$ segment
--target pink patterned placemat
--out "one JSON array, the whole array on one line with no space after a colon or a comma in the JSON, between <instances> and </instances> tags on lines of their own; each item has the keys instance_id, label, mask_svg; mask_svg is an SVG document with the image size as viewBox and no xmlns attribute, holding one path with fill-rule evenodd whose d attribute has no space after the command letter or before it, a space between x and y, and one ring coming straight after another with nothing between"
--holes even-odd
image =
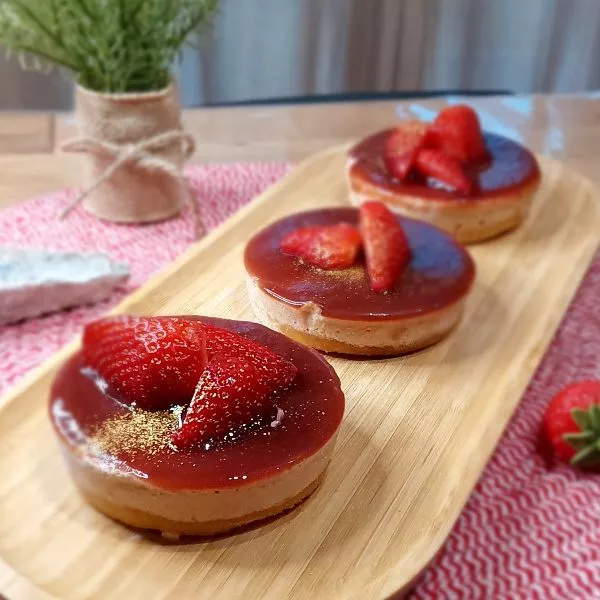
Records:
<instances>
[{"instance_id":1,"label":"pink patterned placemat","mask_svg":"<svg viewBox=\"0 0 600 600\"><path fill-rule=\"evenodd\" d=\"M181 217L160 223L140 226L117 225L99 221L78 207L66 220L60 221L56 218L59 210L75 197L75 190L66 190L42 196L0 212L0 246L14 246L53 250L100 251L129 264L131 276L127 284L121 288L106 302L0 328L0 360L2 376L0 380L0 394L26 372L53 354L56 350L75 337L85 323L103 314L181 254L194 240L194 218L189 208L185 209ZM208 165L189 168L189 182L195 196L203 200L196 204L205 230L211 230L289 171L290 165L283 163L239 163L234 165Z\"/></svg>"},{"instance_id":2,"label":"pink patterned placemat","mask_svg":"<svg viewBox=\"0 0 600 600\"><path fill-rule=\"evenodd\" d=\"M599 253L488 466L440 554L418 583L412 597L420 599L536 599L585 600L600 598L600 475L579 473L564 465L552 464L538 448L538 433L542 414L549 397L568 382L586 378L600 378L600 257ZM1 392L77 334L85 322L98 317L186 249L193 241L193 218L188 210L178 219L159 224L136 227L101 223L79 208L64 222L56 222L55 215L73 196L74 191L63 191L34 199L0 213L0 245L65 250L102 251L130 264L132 275L127 285L104 303L0 328ZM191 185L202 202L198 204L204 226L210 230L290 170L289 165L280 163L244 163L193 167L189 171Z\"/></svg>"}]
</instances>

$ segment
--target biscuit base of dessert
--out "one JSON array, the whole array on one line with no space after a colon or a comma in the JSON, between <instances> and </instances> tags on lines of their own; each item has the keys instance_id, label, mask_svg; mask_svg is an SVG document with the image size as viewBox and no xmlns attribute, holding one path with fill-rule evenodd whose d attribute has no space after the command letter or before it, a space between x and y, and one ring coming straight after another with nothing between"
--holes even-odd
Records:
<instances>
[{"instance_id":1,"label":"biscuit base of dessert","mask_svg":"<svg viewBox=\"0 0 600 600\"><path fill-rule=\"evenodd\" d=\"M246 280L250 303L258 319L265 325L293 339L323 352L367 356L389 356L410 353L433 345L448 335L461 319L466 297L461 298L451 305L440 310L410 318L362 321L358 320L344 320L324 316L316 304L309 302L300 307L293 306L277 300L260 288L255 279L249 276Z\"/></svg>"},{"instance_id":2,"label":"biscuit base of dessert","mask_svg":"<svg viewBox=\"0 0 600 600\"><path fill-rule=\"evenodd\" d=\"M384 203L393 211L404 216L426 221L450 233L461 243L477 243L496 237L517 227L527 218L532 201L539 188L541 182L539 178L511 193L476 200L456 197L440 199L403 194L399 194L361 179L348 168L347 177L350 193L350 200L353 205L359 206L366 200L378 200Z\"/></svg>"},{"instance_id":3,"label":"biscuit base of dessert","mask_svg":"<svg viewBox=\"0 0 600 600\"><path fill-rule=\"evenodd\" d=\"M262 481L235 487L195 490L170 490L155 487L133 473L123 472L116 473L96 461L74 453L72 449L63 449L63 453L74 481L84 499L98 511L115 520L132 527L158 531L167 537L175 538L186 535L207 536L222 534L277 515L292 508L306 499L318 486L323 478L334 448L336 436L335 434L319 451L285 471Z\"/></svg>"}]
</instances>

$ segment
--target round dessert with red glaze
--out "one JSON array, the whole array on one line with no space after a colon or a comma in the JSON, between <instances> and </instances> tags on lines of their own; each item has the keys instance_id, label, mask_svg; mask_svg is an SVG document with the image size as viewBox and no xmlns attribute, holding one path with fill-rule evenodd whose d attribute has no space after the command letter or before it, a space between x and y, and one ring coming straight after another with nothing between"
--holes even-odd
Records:
<instances>
[{"instance_id":1,"label":"round dessert with red glaze","mask_svg":"<svg viewBox=\"0 0 600 600\"><path fill-rule=\"evenodd\" d=\"M149 411L126 405L112 397L104 382L89 370L82 352L77 353L59 371L52 386L49 409L52 423L74 480L85 498L100 511L115 519L136 527L153 529L172 534L208 535L222 532L277 514L299 503L317 487L329 462L344 409L344 397L336 374L326 361L316 352L258 324L201 317L185 317L237 333L266 347L293 365L296 373L294 383L275 398L276 411L265 419L229 433L221 439L181 450L173 445L173 435L181 426L181 408Z\"/></svg>"},{"instance_id":2,"label":"round dessert with red glaze","mask_svg":"<svg viewBox=\"0 0 600 600\"><path fill-rule=\"evenodd\" d=\"M365 199L376 199L385 203L391 209L403 215L428 221L451 233L462 242L469 243L480 241L494 237L519 225L528 214L531 202L541 182L541 174L537 160L531 152L520 144L502 136L490 133L481 133L487 156L483 159L463 165L465 175L470 183L469 193L455 189L441 181L417 171L402 179L395 176L386 165L385 154L391 137L405 130L411 133L421 128L424 138L424 145L428 145L430 124L417 122L406 122L395 128L376 133L361 141L350 150L346 165L346 176L350 190L350 199L353 204L360 205Z\"/></svg>"},{"instance_id":3,"label":"round dessert with red glaze","mask_svg":"<svg viewBox=\"0 0 600 600\"><path fill-rule=\"evenodd\" d=\"M328 352L363 355L390 355L408 352L431 345L445 336L459 321L465 300L472 286L475 272L474 262L468 253L452 236L425 222L398 217L408 240L411 256L391 291L383 293L373 292L363 257L350 268L328 270L317 268L281 250L282 241L289 233L301 228L346 223L356 227L359 222L359 210L352 208L329 208L291 215L276 222L262 230L249 241L245 250L245 264L250 301L258 318L268 326L317 349Z\"/></svg>"}]
</instances>

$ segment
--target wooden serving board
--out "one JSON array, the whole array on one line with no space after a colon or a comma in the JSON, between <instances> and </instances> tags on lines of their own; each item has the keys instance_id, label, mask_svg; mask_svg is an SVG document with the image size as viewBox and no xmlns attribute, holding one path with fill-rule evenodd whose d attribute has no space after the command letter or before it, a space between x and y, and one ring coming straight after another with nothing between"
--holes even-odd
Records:
<instances>
[{"instance_id":1,"label":"wooden serving board","mask_svg":"<svg viewBox=\"0 0 600 600\"><path fill-rule=\"evenodd\" d=\"M409 586L439 550L464 505L543 354L597 246L600 229L599 192L591 183L556 163L541 158L545 180L527 225L501 239L472 248L479 274L462 323L448 339L434 347L408 357L383 360L331 360L341 379L347 398L347 408L333 460L322 487L298 509L250 531L210 541L195 541L180 545L165 544L118 525L94 512L80 500L63 466L45 413L48 387L56 367L75 347L74 343L25 379L0 404L0 589L10 600L59 598L111 600L214 598L274 599L291 598L382 598ZM286 213L347 202L343 176L344 152L338 148L310 159L195 246L165 272L125 301L118 311L149 314L200 314L252 320L243 283L242 254L245 242L257 229Z\"/></svg>"}]
</instances>

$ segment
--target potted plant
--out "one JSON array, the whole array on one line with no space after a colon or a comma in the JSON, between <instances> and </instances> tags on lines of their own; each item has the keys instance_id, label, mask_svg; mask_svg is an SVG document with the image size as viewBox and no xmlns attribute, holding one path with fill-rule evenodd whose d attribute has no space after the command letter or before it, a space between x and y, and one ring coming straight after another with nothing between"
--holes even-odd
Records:
<instances>
[{"instance_id":1,"label":"potted plant","mask_svg":"<svg viewBox=\"0 0 600 600\"><path fill-rule=\"evenodd\" d=\"M194 148L193 138L182 130L179 98L170 70L190 34L209 24L219 0L0 0L0 42L9 50L33 56L38 64L56 65L70 72L76 84L76 108L80 138L66 143L64 150L85 154L84 192L66 209L65 214L81 199L86 210L103 219L121 222L149 222L177 215L187 198L187 187L182 177L183 164Z\"/></svg>"}]
</instances>

